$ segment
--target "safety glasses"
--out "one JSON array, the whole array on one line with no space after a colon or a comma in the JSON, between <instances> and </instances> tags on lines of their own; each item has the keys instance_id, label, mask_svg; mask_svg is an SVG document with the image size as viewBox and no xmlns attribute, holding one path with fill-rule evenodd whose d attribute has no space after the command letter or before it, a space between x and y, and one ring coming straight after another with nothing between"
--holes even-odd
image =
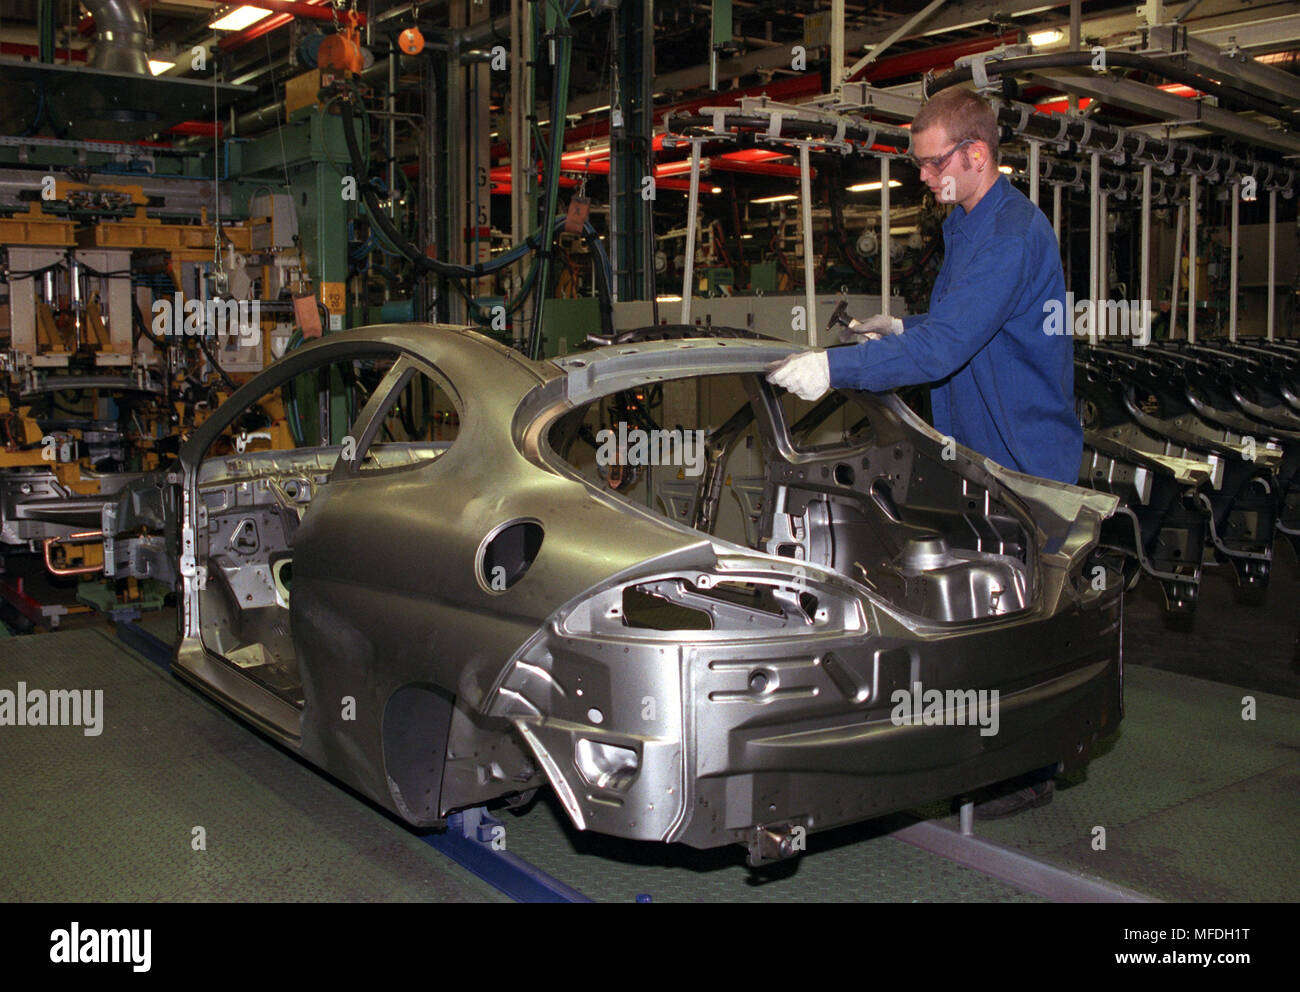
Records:
<instances>
[{"instance_id":1,"label":"safety glasses","mask_svg":"<svg viewBox=\"0 0 1300 992\"><path fill-rule=\"evenodd\" d=\"M918 158L914 156L909 156L918 169L923 171L928 169L937 172L942 171L946 166L953 155L960 149L977 139L969 138L956 143L948 152L940 156L932 156L924 158Z\"/></svg>"}]
</instances>

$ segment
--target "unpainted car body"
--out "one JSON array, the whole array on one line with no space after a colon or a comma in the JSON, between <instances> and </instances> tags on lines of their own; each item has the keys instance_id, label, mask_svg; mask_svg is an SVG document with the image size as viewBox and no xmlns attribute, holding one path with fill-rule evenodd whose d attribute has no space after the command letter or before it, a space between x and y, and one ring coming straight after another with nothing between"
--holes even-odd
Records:
<instances>
[{"instance_id":1,"label":"unpainted car body","mask_svg":"<svg viewBox=\"0 0 1300 992\"><path fill-rule=\"evenodd\" d=\"M113 574L133 574L133 543L168 533L177 560L181 632L174 670L277 739L419 828L439 826L452 811L553 786L575 826L621 837L705 847L744 843L757 858L795 829L820 830L960 793L1058 760L1077 762L1122 718L1121 582L1097 582L1093 551L1117 498L1013 473L942 439L893 395L836 394L828 401L865 415L834 444L801 444L763 370L792 350L784 343L735 339L642 342L536 363L467 329L404 323L341 333L289 354L233 396L183 447L176 470L132 486L103 511ZM708 460L686 521L634 503L580 472L565 457L603 396L704 375L736 377L749 406L708 436ZM381 355L390 365L344 439L292 451L209 453L256 397L323 361ZM376 440L392 397L417 373L441 384L460 416L454 443L399 445ZM746 423L759 440L766 469L754 515L755 548L703 532L715 518L726 462ZM893 695L916 686L949 692L943 725L898 722ZM999 691L999 731L989 736L962 715L963 692Z\"/></svg>"}]
</instances>

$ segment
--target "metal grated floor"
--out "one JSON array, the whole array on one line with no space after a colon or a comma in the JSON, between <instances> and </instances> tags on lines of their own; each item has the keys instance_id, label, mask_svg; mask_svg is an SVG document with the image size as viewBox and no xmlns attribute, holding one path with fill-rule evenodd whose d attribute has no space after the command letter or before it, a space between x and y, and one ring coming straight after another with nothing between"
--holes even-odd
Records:
<instances>
[{"instance_id":1,"label":"metal grated floor","mask_svg":"<svg viewBox=\"0 0 1300 992\"><path fill-rule=\"evenodd\" d=\"M1084 778L1065 783L1050 805L1008 819L978 825L979 834L1041 857L1171 901L1300 901L1300 701L1145 667L1126 666L1126 719L1104 755L1089 764ZM1243 698L1255 699L1256 720L1243 720ZM1093 849L1094 830L1105 828L1105 850Z\"/></svg>"},{"instance_id":2,"label":"metal grated floor","mask_svg":"<svg viewBox=\"0 0 1300 992\"><path fill-rule=\"evenodd\" d=\"M99 629L82 629L0 640L0 688L103 688L106 714L103 735L89 738L78 728L0 728L0 864L0 900L440 901L503 900L499 893L431 849L395 821L269 742ZM1300 700L1132 663L1139 650L1126 633L1126 720L1080 777L1062 783L1052 804L1010 819L977 825L978 835L1167 901L1300 901ZM740 848L708 851L630 843L573 830L556 804L545 796L520 816L505 812L507 850L598 900L781 902L838 901L1041 901L1010 886L886 836L902 819L891 818L810 837L803 857L756 875L746 869ZM173 640L174 613L146 618L152 634ZM206 831L207 851L190 848L195 826ZM1256 720L1241 719L1244 696L1255 700ZM1144 636L1172 656L1174 642L1157 643L1144 625ZM949 819L943 804L918 812ZM1097 827L1105 829L1105 849L1096 846Z\"/></svg>"},{"instance_id":3,"label":"metal grated floor","mask_svg":"<svg viewBox=\"0 0 1300 992\"><path fill-rule=\"evenodd\" d=\"M0 688L103 688L105 717L102 735L88 738L79 727L0 727L0 794L5 797L0 818L0 901L505 901L495 890L433 851L405 829L210 704L100 630L77 630L4 640L0 648ZM204 828L207 850L192 850L195 826Z\"/></svg>"},{"instance_id":4,"label":"metal grated floor","mask_svg":"<svg viewBox=\"0 0 1300 992\"><path fill-rule=\"evenodd\" d=\"M1126 669L1126 718L1121 730L1078 778L1063 782L1051 804L1005 820L976 823L976 834L1047 861L1167 901L1298 901L1300 892L1300 701L1255 692L1257 720L1241 720L1241 689L1146 668ZM512 851L598 900L627 901L642 893L667 901L1018 901L1032 898L1006 885L911 848L883 834L902 821L867 824L809 837L809 852L766 884L754 886L739 850L702 852L627 843L574 831L555 803L539 802L526 815L507 820L507 844ZM912 812L957 823L944 803ZM1104 827L1104 850L1094 848L1097 827Z\"/></svg>"}]
</instances>

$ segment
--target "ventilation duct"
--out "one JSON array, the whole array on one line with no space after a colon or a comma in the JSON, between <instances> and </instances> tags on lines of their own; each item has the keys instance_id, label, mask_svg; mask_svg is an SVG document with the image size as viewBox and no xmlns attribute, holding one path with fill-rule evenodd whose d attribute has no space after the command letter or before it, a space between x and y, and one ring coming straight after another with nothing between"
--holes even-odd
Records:
<instances>
[{"instance_id":1,"label":"ventilation duct","mask_svg":"<svg viewBox=\"0 0 1300 992\"><path fill-rule=\"evenodd\" d=\"M93 68L144 75L151 75L148 63L148 26L138 0L81 0L95 18L97 32Z\"/></svg>"}]
</instances>

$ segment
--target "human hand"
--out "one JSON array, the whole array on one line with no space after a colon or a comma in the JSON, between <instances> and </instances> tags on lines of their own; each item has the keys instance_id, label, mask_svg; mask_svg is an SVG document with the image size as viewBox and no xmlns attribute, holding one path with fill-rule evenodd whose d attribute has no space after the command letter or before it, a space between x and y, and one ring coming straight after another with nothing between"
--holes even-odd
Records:
<instances>
[{"instance_id":1,"label":"human hand","mask_svg":"<svg viewBox=\"0 0 1300 992\"><path fill-rule=\"evenodd\" d=\"M786 389L805 400L814 401L826 394L830 389L829 362L824 350L810 350L793 354L777 364L769 367L768 382Z\"/></svg>"},{"instance_id":2,"label":"human hand","mask_svg":"<svg viewBox=\"0 0 1300 992\"><path fill-rule=\"evenodd\" d=\"M855 344L882 338L888 334L894 335L902 333L904 328L900 318L880 314L863 321L851 320L840 333L840 339L842 343Z\"/></svg>"}]
</instances>

